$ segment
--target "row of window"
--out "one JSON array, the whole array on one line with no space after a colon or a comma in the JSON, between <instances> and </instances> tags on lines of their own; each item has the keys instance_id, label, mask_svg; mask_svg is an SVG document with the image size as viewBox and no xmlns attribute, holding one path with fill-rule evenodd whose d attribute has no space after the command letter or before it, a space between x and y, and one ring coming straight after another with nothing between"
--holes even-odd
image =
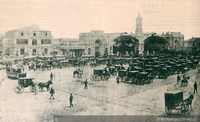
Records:
<instances>
[{"instance_id":1,"label":"row of window","mask_svg":"<svg viewBox=\"0 0 200 122\"><path fill-rule=\"evenodd\" d=\"M88 55L91 55L91 48L88 48ZM95 52L99 52L99 47L95 47ZM108 53L108 48L105 48L105 53Z\"/></svg>"},{"instance_id":2,"label":"row of window","mask_svg":"<svg viewBox=\"0 0 200 122\"><path fill-rule=\"evenodd\" d=\"M20 49L20 54L23 55L25 54L25 49ZM37 50L36 49L32 49L32 55L36 55ZM43 54L48 54L48 49L46 47L43 52L45 53Z\"/></svg>"},{"instance_id":3,"label":"row of window","mask_svg":"<svg viewBox=\"0 0 200 122\"><path fill-rule=\"evenodd\" d=\"M28 39L17 39L17 44L28 44ZM51 39L41 39L41 44L51 44ZM37 40L35 39L32 40L32 45L37 45Z\"/></svg>"},{"instance_id":4,"label":"row of window","mask_svg":"<svg viewBox=\"0 0 200 122\"><path fill-rule=\"evenodd\" d=\"M21 36L24 36L24 34L25 33L21 32ZM33 36L36 36L38 34L34 33L33 32ZM44 33L45 36L49 35L47 34L49 33Z\"/></svg>"}]
</instances>

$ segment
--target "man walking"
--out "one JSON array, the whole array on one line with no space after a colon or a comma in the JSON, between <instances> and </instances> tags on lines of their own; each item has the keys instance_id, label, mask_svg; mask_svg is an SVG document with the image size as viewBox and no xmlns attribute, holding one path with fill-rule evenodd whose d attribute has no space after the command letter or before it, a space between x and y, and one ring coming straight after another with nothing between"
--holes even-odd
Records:
<instances>
[{"instance_id":1,"label":"man walking","mask_svg":"<svg viewBox=\"0 0 200 122\"><path fill-rule=\"evenodd\" d=\"M117 84L119 84L119 76L117 76L116 79Z\"/></svg>"},{"instance_id":2,"label":"man walking","mask_svg":"<svg viewBox=\"0 0 200 122\"><path fill-rule=\"evenodd\" d=\"M51 100L53 97L53 101L55 99L53 95L55 94L55 92L52 86L50 92L51 95L49 99Z\"/></svg>"},{"instance_id":3,"label":"man walking","mask_svg":"<svg viewBox=\"0 0 200 122\"><path fill-rule=\"evenodd\" d=\"M73 98L72 94L70 94L70 98L69 99L70 103L70 107L73 107L72 101L73 103Z\"/></svg>"},{"instance_id":4,"label":"man walking","mask_svg":"<svg viewBox=\"0 0 200 122\"><path fill-rule=\"evenodd\" d=\"M178 85L181 79L178 73L177 80L177 85Z\"/></svg>"},{"instance_id":5,"label":"man walking","mask_svg":"<svg viewBox=\"0 0 200 122\"><path fill-rule=\"evenodd\" d=\"M86 78L85 85L84 89L88 89L87 83L88 84L87 80Z\"/></svg>"},{"instance_id":6,"label":"man walking","mask_svg":"<svg viewBox=\"0 0 200 122\"><path fill-rule=\"evenodd\" d=\"M51 71L50 78L52 81L53 79L53 75Z\"/></svg>"},{"instance_id":7,"label":"man walking","mask_svg":"<svg viewBox=\"0 0 200 122\"><path fill-rule=\"evenodd\" d=\"M195 82L194 87L194 95L196 91L197 94L198 93L197 88L197 82Z\"/></svg>"}]
</instances>

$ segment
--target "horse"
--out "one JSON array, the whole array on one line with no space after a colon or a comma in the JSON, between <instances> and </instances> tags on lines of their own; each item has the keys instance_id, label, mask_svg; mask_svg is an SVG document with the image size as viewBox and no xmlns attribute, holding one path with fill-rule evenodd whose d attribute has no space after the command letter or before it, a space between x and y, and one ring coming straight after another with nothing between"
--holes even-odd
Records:
<instances>
[{"instance_id":1,"label":"horse","mask_svg":"<svg viewBox=\"0 0 200 122\"><path fill-rule=\"evenodd\" d=\"M43 87L47 87L46 88L48 92L50 90L49 86L54 83L50 80L48 81L46 82L48 83L38 83L38 86L40 91L44 91Z\"/></svg>"},{"instance_id":2,"label":"horse","mask_svg":"<svg viewBox=\"0 0 200 122\"><path fill-rule=\"evenodd\" d=\"M188 98L184 100L185 107L188 111L189 107L192 111L192 99Z\"/></svg>"},{"instance_id":3,"label":"horse","mask_svg":"<svg viewBox=\"0 0 200 122\"><path fill-rule=\"evenodd\" d=\"M73 78L75 78L76 74L78 78L81 78L83 73L83 70L82 69L78 69L73 72Z\"/></svg>"},{"instance_id":4,"label":"horse","mask_svg":"<svg viewBox=\"0 0 200 122\"><path fill-rule=\"evenodd\" d=\"M190 79L189 75L188 77L182 79L181 82L181 86L187 86L188 84L188 79Z\"/></svg>"}]
</instances>

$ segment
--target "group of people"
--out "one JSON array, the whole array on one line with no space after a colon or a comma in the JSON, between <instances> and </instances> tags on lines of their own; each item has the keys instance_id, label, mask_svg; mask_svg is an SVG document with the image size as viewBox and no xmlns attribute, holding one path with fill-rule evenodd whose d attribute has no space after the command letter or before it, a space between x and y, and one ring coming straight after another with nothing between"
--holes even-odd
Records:
<instances>
[{"instance_id":1,"label":"group of people","mask_svg":"<svg viewBox=\"0 0 200 122\"><path fill-rule=\"evenodd\" d=\"M49 91L50 95L50 98L48 99L53 100L51 99L55 100L54 93L55 95L55 91L53 87L50 87L50 93ZM70 102L70 107L73 107L73 102L72 104L73 100L73 96L71 92L70 94L69 100ZM84 89L88 89L88 83L87 78L84 83L85 84ZM51 71L50 78L52 81L53 79L53 74Z\"/></svg>"},{"instance_id":2,"label":"group of people","mask_svg":"<svg viewBox=\"0 0 200 122\"><path fill-rule=\"evenodd\" d=\"M48 99L53 100L51 99L55 100L54 93L55 95L55 91L53 87L51 87L50 92L50 98ZM73 96L70 92L69 102L70 100L70 107L73 107L73 102L72 104L73 100Z\"/></svg>"}]
</instances>

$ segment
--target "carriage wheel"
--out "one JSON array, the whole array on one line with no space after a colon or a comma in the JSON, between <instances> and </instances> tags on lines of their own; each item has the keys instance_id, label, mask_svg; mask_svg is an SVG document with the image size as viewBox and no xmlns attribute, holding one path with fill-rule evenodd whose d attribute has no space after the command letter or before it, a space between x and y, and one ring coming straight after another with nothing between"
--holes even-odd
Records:
<instances>
[{"instance_id":1,"label":"carriage wheel","mask_svg":"<svg viewBox=\"0 0 200 122\"><path fill-rule=\"evenodd\" d=\"M149 81L149 83L153 83L153 78L150 78Z\"/></svg>"},{"instance_id":2,"label":"carriage wheel","mask_svg":"<svg viewBox=\"0 0 200 122\"><path fill-rule=\"evenodd\" d=\"M91 80L94 81L95 81L96 77L95 75L91 74L90 77Z\"/></svg>"},{"instance_id":3,"label":"carriage wheel","mask_svg":"<svg viewBox=\"0 0 200 122\"><path fill-rule=\"evenodd\" d=\"M23 86L19 85L18 85L14 87L14 91L19 94L22 93L24 89Z\"/></svg>"},{"instance_id":4,"label":"carriage wheel","mask_svg":"<svg viewBox=\"0 0 200 122\"><path fill-rule=\"evenodd\" d=\"M144 85L145 81L146 80L142 79L140 84L143 85Z\"/></svg>"},{"instance_id":5,"label":"carriage wheel","mask_svg":"<svg viewBox=\"0 0 200 122\"><path fill-rule=\"evenodd\" d=\"M104 79L107 81L109 78L109 76L105 76Z\"/></svg>"},{"instance_id":6,"label":"carriage wheel","mask_svg":"<svg viewBox=\"0 0 200 122\"><path fill-rule=\"evenodd\" d=\"M38 89L36 86L30 86L29 89L31 92L36 93L37 93Z\"/></svg>"},{"instance_id":7,"label":"carriage wheel","mask_svg":"<svg viewBox=\"0 0 200 122\"><path fill-rule=\"evenodd\" d=\"M166 114L168 115L172 113L172 109L170 107L166 107L165 110Z\"/></svg>"}]
</instances>

